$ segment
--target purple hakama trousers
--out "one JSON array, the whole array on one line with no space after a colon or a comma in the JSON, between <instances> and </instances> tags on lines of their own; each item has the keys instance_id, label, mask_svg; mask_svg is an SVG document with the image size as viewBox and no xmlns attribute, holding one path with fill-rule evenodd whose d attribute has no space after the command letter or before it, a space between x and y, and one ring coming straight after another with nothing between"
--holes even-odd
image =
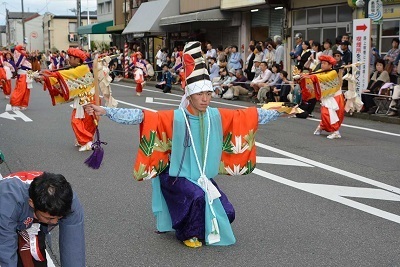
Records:
<instances>
[{"instance_id":1,"label":"purple hakama trousers","mask_svg":"<svg viewBox=\"0 0 400 267\"><path fill-rule=\"evenodd\" d=\"M185 178L181 177L175 177L169 176L168 171L165 171L159 175L162 193L165 199L171 217L173 230L175 229L177 239L181 241L187 240L193 237L203 240L205 239L205 192L197 185ZM220 189L213 179L209 179L218 189L221 195L220 200L231 224L235 220L235 210L225 194Z\"/></svg>"}]
</instances>

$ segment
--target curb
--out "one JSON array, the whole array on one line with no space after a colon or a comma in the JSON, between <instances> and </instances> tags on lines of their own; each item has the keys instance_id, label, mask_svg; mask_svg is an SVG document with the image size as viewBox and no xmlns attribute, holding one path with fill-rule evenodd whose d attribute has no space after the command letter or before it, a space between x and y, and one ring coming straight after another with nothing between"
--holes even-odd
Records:
<instances>
[{"instance_id":1,"label":"curb","mask_svg":"<svg viewBox=\"0 0 400 267\"><path fill-rule=\"evenodd\" d=\"M385 114L377 114L357 113L353 113L351 116L349 113L345 113L345 117L349 117L367 120L377 121L387 123L395 124L399 124L400 126L400 117L398 116L388 116ZM172 91L180 92L181 93L183 92L178 85L173 85L172 87ZM242 95L238 97L240 101L250 102L249 98L243 95ZM133 79L128 79L124 78L119 81L122 82L131 83L134 87L134 83ZM151 86L154 87L158 83L155 81L147 81L146 84ZM316 108L315 106L314 112L320 113L320 106L317 102Z\"/></svg>"}]
</instances>

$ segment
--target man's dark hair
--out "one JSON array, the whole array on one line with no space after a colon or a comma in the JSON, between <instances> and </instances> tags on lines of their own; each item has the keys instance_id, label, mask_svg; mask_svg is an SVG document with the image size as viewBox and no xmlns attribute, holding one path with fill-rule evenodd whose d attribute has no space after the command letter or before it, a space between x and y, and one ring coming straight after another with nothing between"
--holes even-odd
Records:
<instances>
[{"instance_id":1,"label":"man's dark hair","mask_svg":"<svg viewBox=\"0 0 400 267\"><path fill-rule=\"evenodd\" d=\"M219 51L223 51L224 49L222 45L218 45L217 50Z\"/></svg>"},{"instance_id":2,"label":"man's dark hair","mask_svg":"<svg viewBox=\"0 0 400 267\"><path fill-rule=\"evenodd\" d=\"M260 52L262 52L262 48L261 45L256 45L256 49Z\"/></svg>"},{"instance_id":3,"label":"man's dark hair","mask_svg":"<svg viewBox=\"0 0 400 267\"><path fill-rule=\"evenodd\" d=\"M163 69L165 67L169 68L168 67L168 65L166 64L164 64L160 67Z\"/></svg>"},{"instance_id":4,"label":"man's dark hair","mask_svg":"<svg viewBox=\"0 0 400 267\"><path fill-rule=\"evenodd\" d=\"M255 49L255 46L253 45L249 45L249 48L253 53Z\"/></svg>"},{"instance_id":5,"label":"man's dark hair","mask_svg":"<svg viewBox=\"0 0 400 267\"><path fill-rule=\"evenodd\" d=\"M44 172L43 174L34 179L29 188L29 196L32 200L34 205L35 210L37 210L48 213L52 216L58 216L63 217L67 215L71 212L72 201L73 197L73 192L71 186L67 181L63 175Z\"/></svg>"}]
</instances>

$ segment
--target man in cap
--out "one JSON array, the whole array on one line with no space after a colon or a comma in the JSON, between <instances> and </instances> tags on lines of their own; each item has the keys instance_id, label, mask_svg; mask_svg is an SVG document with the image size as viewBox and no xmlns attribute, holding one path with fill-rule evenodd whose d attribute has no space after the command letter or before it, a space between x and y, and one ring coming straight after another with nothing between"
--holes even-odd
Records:
<instances>
[{"instance_id":1,"label":"man in cap","mask_svg":"<svg viewBox=\"0 0 400 267\"><path fill-rule=\"evenodd\" d=\"M349 49L350 43L349 41L343 41L340 43L340 47L342 51L342 60L345 65L348 65L352 63L352 53Z\"/></svg>"},{"instance_id":2,"label":"man in cap","mask_svg":"<svg viewBox=\"0 0 400 267\"><path fill-rule=\"evenodd\" d=\"M302 48L302 44L303 40L302 35L301 33L296 33L294 38L295 40L295 46L293 50L292 50L290 54L291 58L295 60L301 55L303 50Z\"/></svg>"},{"instance_id":3,"label":"man in cap","mask_svg":"<svg viewBox=\"0 0 400 267\"><path fill-rule=\"evenodd\" d=\"M209 105L213 89L200 48L200 42L190 42L184 48L183 55L186 78L185 92L179 109L153 112L139 109L130 109L108 108L91 105L85 107L88 114L103 115L120 124L140 124L141 141L134 169L134 176L137 180L152 179L153 190L152 205L157 221L157 230L163 232L175 230L177 238L187 246L194 248L202 246L202 239L209 245L230 245L236 243L230 223L235 219L235 211L225 194L219 189L213 178L218 174L243 175L251 172L255 165L255 156L254 135L258 125L276 119L280 113L276 111L252 108L237 110L210 108Z\"/></svg>"}]
</instances>

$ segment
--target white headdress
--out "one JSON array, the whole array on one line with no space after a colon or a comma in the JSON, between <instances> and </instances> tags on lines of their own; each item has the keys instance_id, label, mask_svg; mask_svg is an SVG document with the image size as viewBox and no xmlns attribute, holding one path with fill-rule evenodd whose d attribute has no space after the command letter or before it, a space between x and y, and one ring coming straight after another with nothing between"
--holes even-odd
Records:
<instances>
[{"instance_id":1,"label":"white headdress","mask_svg":"<svg viewBox=\"0 0 400 267\"><path fill-rule=\"evenodd\" d=\"M189 103L187 99L190 95L201 92L213 91L213 87L208 73L204 59L201 53L201 46L200 42L196 41L197 42L190 42L185 45L183 52L183 65L186 79L185 94L183 95L180 107L185 108L187 107Z\"/></svg>"}]
</instances>

